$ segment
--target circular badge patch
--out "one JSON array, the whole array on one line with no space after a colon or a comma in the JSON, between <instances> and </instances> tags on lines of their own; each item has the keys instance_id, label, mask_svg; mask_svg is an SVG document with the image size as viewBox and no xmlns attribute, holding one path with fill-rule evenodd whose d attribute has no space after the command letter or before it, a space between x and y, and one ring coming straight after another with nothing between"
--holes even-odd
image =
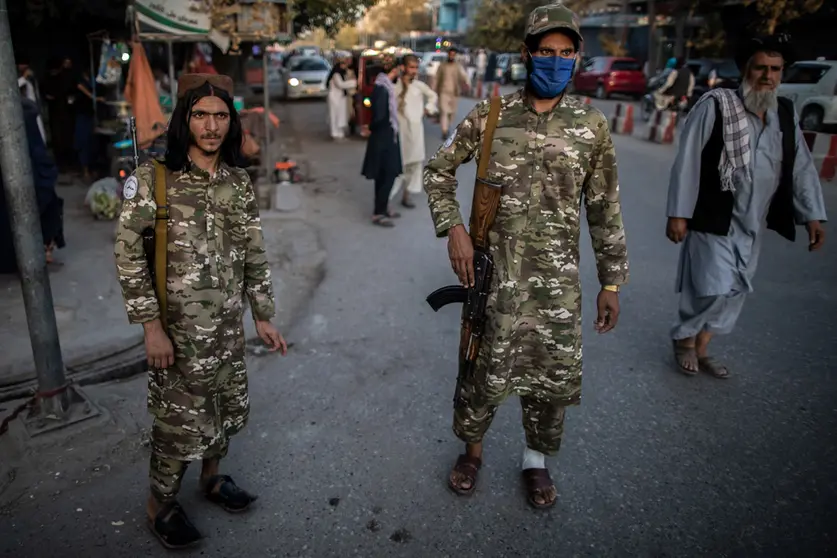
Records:
<instances>
[{"instance_id":1,"label":"circular badge patch","mask_svg":"<svg viewBox=\"0 0 837 558\"><path fill-rule=\"evenodd\" d=\"M123 198L127 200L133 199L136 195L138 191L138 182L135 176L129 176L125 182L123 189Z\"/></svg>"}]
</instances>

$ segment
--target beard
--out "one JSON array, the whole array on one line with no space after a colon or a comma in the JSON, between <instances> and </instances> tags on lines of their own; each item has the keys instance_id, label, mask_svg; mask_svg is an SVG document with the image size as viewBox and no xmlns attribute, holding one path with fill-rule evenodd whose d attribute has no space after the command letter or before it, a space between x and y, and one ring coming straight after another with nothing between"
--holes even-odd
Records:
<instances>
[{"instance_id":1,"label":"beard","mask_svg":"<svg viewBox=\"0 0 837 558\"><path fill-rule=\"evenodd\" d=\"M778 107L778 94L776 90L766 90L760 91L754 90L750 83L744 82L741 89L743 104L748 111L755 114L759 114Z\"/></svg>"},{"instance_id":2,"label":"beard","mask_svg":"<svg viewBox=\"0 0 837 558\"><path fill-rule=\"evenodd\" d=\"M211 156L216 155L221 149L223 145L224 138L220 135L204 137L202 136L203 139L220 139L221 141L216 148L212 149L208 149L202 146L197 137L191 132L191 145L200 150L204 155Z\"/></svg>"}]
</instances>

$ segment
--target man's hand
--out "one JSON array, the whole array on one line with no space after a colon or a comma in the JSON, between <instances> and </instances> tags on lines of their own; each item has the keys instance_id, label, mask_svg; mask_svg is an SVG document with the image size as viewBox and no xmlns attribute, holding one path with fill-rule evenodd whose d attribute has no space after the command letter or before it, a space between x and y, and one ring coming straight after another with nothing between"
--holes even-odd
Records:
<instances>
[{"instance_id":1,"label":"man's hand","mask_svg":"<svg viewBox=\"0 0 837 558\"><path fill-rule=\"evenodd\" d=\"M257 321L255 323L258 335L269 348L270 353L280 349L281 355L286 355L287 351L287 345L283 337L269 321Z\"/></svg>"},{"instance_id":2,"label":"man's hand","mask_svg":"<svg viewBox=\"0 0 837 558\"><path fill-rule=\"evenodd\" d=\"M451 263L453 269L459 279L462 286L471 287L474 285L474 276L475 276L473 264L474 256L474 251L472 241L464 226L460 224L453 227L448 231L448 250Z\"/></svg>"},{"instance_id":3,"label":"man's hand","mask_svg":"<svg viewBox=\"0 0 837 558\"><path fill-rule=\"evenodd\" d=\"M687 221L686 219L682 218L669 217L667 222L666 235L672 242L679 243L684 240L688 232Z\"/></svg>"},{"instance_id":4,"label":"man's hand","mask_svg":"<svg viewBox=\"0 0 837 558\"><path fill-rule=\"evenodd\" d=\"M594 324L595 330L601 334L606 333L614 328L618 322L619 312L619 304L618 293L608 290L602 289L598 295L597 300L597 318Z\"/></svg>"},{"instance_id":5,"label":"man's hand","mask_svg":"<svg viewBox=\"0 0 837 558\"><path fill-rule=\"evenodd\" d=\"M160 319L143 324L145 336L145 345L148 363L151 367L161 370L165 369L173 365L174 361L174 349L171 341L163 328Z\"/></svg>"},{"instance_id":6,"label":"man's hand","mask_svg":"<svg viewBox=\"0 0 837 558\"><path fill-rule=\"evenodd\" d=\"M815 251L821 248L825 240L825 231L819 221L810 221L805 225L809 235L809 251Z\"/></svg>"}]
</instances>

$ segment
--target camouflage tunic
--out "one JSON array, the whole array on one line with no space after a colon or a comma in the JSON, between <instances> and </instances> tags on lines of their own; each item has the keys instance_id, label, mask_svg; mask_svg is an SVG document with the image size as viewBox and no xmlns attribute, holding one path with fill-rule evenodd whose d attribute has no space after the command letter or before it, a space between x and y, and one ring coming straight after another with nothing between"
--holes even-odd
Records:
<instances>
[{"instance_id":1,"label":"camouflage tunic","mask_svg":"<svg viewBox=\"0 0 837 558\"><path fill-rule=\"evenodd\" d=\"M224 455L229 438L245 425L249 413L243 325L244 299L246 293L255 320L269 320L275 313L271 276L264 249L257 202L251 182L245 171L221 164L214 178L193 164L187 172L175 172L169 176L168 193L169 216L168 225L167 306L168 332L175 348L175 364L166 370L149 370L148 408L155 418L152 433L152 449L156 455L187 461ZM141 231L154 225L156 206L153 195L154 168L150 162L137 169L138 191L134 198L125 200L118 224L115 253L119 278L130 323L145 323L160 316L142 244Z\"/></svg>"},{"instance_id":2,"label":"camouflage tunic","mask_svg":"<svg viewBox=\"0 0 837 558\"><path fill-rule=\"evenodd\" d=\"M621 285L627 281L628 267L618 188L615 153L606 119L598 110L567 96L550 112L537 114L522 91L503 97L487 178L503 187L498 214L489 235L490 251L496 264L488 303L486 332L478 359L474 389L479 403L497 404L512 393L562 405L578 404L581 392L581 297L579 277L579 242L581 203L583 197L601 284ZM479 103L425 167L424 182L437 236L445 236L449 228L463 222L455 194L455 169L479 154L481 139L489 109L489 101Z\"/></svg>"}]
</instances>

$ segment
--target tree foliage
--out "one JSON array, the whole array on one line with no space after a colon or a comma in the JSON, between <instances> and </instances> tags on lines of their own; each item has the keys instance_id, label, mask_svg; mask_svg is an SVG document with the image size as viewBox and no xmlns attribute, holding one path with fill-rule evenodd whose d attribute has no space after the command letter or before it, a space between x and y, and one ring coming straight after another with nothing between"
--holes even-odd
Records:
<instances>
[{"instance_id":1,"label":"tree foliage","mask_svg":"<svg viewBox=\"0 0 837 558\"><path fill-rule=\"evenodd\" d=\"M620 37L616 33L610 32L603 32L598 35L599 43L604 53L609 56L622 57L627 56L628 52Z\"/></svg>"},{"instance_id":2,"label":"tree foliage","mask_svg":"<svg viewBox=\"0 0 837 558\"><path fill-rule=\"evenodd\" d=\"M517 51L524 38L526 19L531 10L545 4L544 0L521 0L516 2L512 0L482 0L477 9L472 28L469 32L468 37L469 43L476 46L483 46L491 50L500 52ZM592 4L593 0L566 0L561 2L572 10L579 11Z\"/></svg>"},{"instance_id":3,"label":"tree foliage","mask_svg":"<svg viewBox=\"0 0 837 558\"><path fill-rule=\"evenodd\" d=\"M432 24L431 14L423 2L412 0L380 0L377 4L368 10L364 18L365 31L381 36L385 34L398 35L411 31L430 31Z\"/></svg>"},{"instance_id":4,"label":"tree foliage","mask_svg":"<svg viewBox=\"0 0 837 558\"><path fill-rule=\"evenodd\" d=\"M342 26L346 24L354 24L363 14L364 10L373 6L377 0L294 0L293 5L294 14L293 25L293 32L297 33L318 28L323 29L329 37L334 37Z\"/></svg>"},{"instance_id":5,"label":"tree foliage","mask_svg":"<svg viewBox=\"0 0 837 558\"><path fill-rule=\"evenodd\" d=\"M759 30L766 34L771 35L775 32L777 26L788 22L808 14L817 12L823 6L823 0L745 0L745 5L754 5L760 17Z\"/></svg>"}]
</instances>

